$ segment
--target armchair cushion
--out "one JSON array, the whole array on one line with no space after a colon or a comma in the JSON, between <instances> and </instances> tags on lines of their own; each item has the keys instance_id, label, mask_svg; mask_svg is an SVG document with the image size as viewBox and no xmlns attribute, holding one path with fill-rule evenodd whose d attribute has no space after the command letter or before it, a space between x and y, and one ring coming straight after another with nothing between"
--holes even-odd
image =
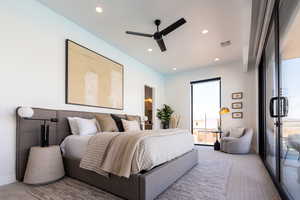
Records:
<instances>
[{"instance_id":1,"label":"armchair cushion","mask_svg":"<svg viewBox=\"0 0 300 200\"><path fill-rule=\"evenodd\" d=\"M239 138L242 136L243 136L245 129L243 128L231 128L230 131L230 137Z\"/></svg>"}]
</instances>

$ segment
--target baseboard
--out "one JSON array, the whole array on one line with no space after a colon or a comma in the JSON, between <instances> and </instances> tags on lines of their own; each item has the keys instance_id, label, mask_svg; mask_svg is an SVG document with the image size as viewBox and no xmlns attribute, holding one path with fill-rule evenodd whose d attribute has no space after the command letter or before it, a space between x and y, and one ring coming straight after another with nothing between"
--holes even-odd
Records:
<instances>
[{"instance_id":1,"label":"baseboard","mask_svg":"<svg viewBox=\"0 0 300 200\"><path fill-rule=\"evenodd\" d=\"M5 185L16 182L15 174L11 174L11 175L4 176L0 176L0 186L3 185Z\"/></svg>"}]
</instances>

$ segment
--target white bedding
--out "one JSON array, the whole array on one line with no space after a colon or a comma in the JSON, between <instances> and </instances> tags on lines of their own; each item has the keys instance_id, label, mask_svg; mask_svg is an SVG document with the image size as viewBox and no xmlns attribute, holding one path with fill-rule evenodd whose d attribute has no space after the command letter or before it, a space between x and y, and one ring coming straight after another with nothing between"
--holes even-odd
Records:
<instances>
[{"instance_id":1,"label":"white bedding","mask_svg":"<svg viewBox=\"0 0 300 200\"><path fill-rule=\"evenodd\" d=\"M156 166L164 163L184 154L185 153L192 150L194 147L193 135L189 133L188 130L182 130L182 134L171 135L166 137L149 137L146 139L141 141L138 152L142 152L143 158L142 163L138 162L132 162L133 168L138 168L142 170L149 170ZM61 146L62 151L64 156L70 158L82 159L86 150L89 140L91 136L85 136L71 135L66 137ZM142 166L133 166L138 164Z\"/></svg>"},{"instance_id":2,"label":"white bedding","mask_svg":"<svg viewBox=\"0 0 300 200\"><path fill-rule=\"evenodd\" d=\"M66 137L60 146L64 156L68 158L81 159L83 156L86 150L89 139L93 136L89 135L85 136L75 135L70 135Z\"/></svg>"},{"instance_id":3,"label":"white bedding","mask_svg":"<svg viewBox=\"0 0 300 200\"><path fill-rule=\"evenodd\" d=\"M186 130L182 130L187 134L181 134L171 135L163 137L150 137L142 141L139 147L138 151L140 155L143 155L142 163L136 162L131 163L134 165L141 165L139 166L132 166L133 169L149 170L156 166L157 166L171 160L184 154L190 151L194 148L194 142L192 134Z\"/></svg>"}]
</instances>

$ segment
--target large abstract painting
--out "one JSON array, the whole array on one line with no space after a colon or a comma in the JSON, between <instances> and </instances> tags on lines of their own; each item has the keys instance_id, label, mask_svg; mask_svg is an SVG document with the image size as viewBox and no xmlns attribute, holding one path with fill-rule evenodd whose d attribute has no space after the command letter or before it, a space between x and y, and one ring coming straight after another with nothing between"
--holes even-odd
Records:
<instances>
[{"instance_id":1,"label":"large abstract painting","mask_svg":"<svg viewBox=\"0 0 300 200\"><path fill-rule=\"evenodd\" d=\"M66 40L66 103L71 104L91 106L118 109L123 110L123 66L120 64L103 56L80 45L70 40Z\"/></svg>"}]
</instances>

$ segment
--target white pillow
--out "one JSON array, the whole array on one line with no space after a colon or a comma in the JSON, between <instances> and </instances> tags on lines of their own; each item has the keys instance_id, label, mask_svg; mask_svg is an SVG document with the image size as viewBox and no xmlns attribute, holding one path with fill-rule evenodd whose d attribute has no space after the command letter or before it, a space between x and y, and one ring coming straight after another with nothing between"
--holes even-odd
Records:
<instances>
[{"instance_id":1,"label":"white pillow","mask_svg":"<svg viewBox=\"0 0 300 200\"><path fill-rule=\"evenodd\" d=\"M80 118L76 118L77 125L78 127L79 135L94 135L98 132L100 131L98 127L99 127L98 123L96 119L88 119Z\"/></svg>"},{"instance_id":2,"label":"white pillow","mask_svg":"<svg viewBox=\"0 0 300 200\"><path fill-rule=\"evenodd\" d=\"M121 118L124 129L125 132L132 131L138 131L142 130L140 128L139 122L135 120L130 121L122 119Z\"/></svg>"},{"instance_id":3,"label":"white pillow","mask_svg":"<svg viewBox=\"0 0 300 200\"><path fill-rule=\"evenodd\" d=\"M67 117L68 121L70 126L71 132L73 135L79 135L79 131L76 119L79 117Z\"/></svg>"},{"instance_id":4,"label":"white pillow","mask_svg":"<svg viewBox=\"0 0 300 200\"><path fill-rule=\"evenodd\" d=\"M242 128L231 128L230 131L230 137L239 138L244 134L244 130L246 129Z\"/></svg>"}]
</instances>

